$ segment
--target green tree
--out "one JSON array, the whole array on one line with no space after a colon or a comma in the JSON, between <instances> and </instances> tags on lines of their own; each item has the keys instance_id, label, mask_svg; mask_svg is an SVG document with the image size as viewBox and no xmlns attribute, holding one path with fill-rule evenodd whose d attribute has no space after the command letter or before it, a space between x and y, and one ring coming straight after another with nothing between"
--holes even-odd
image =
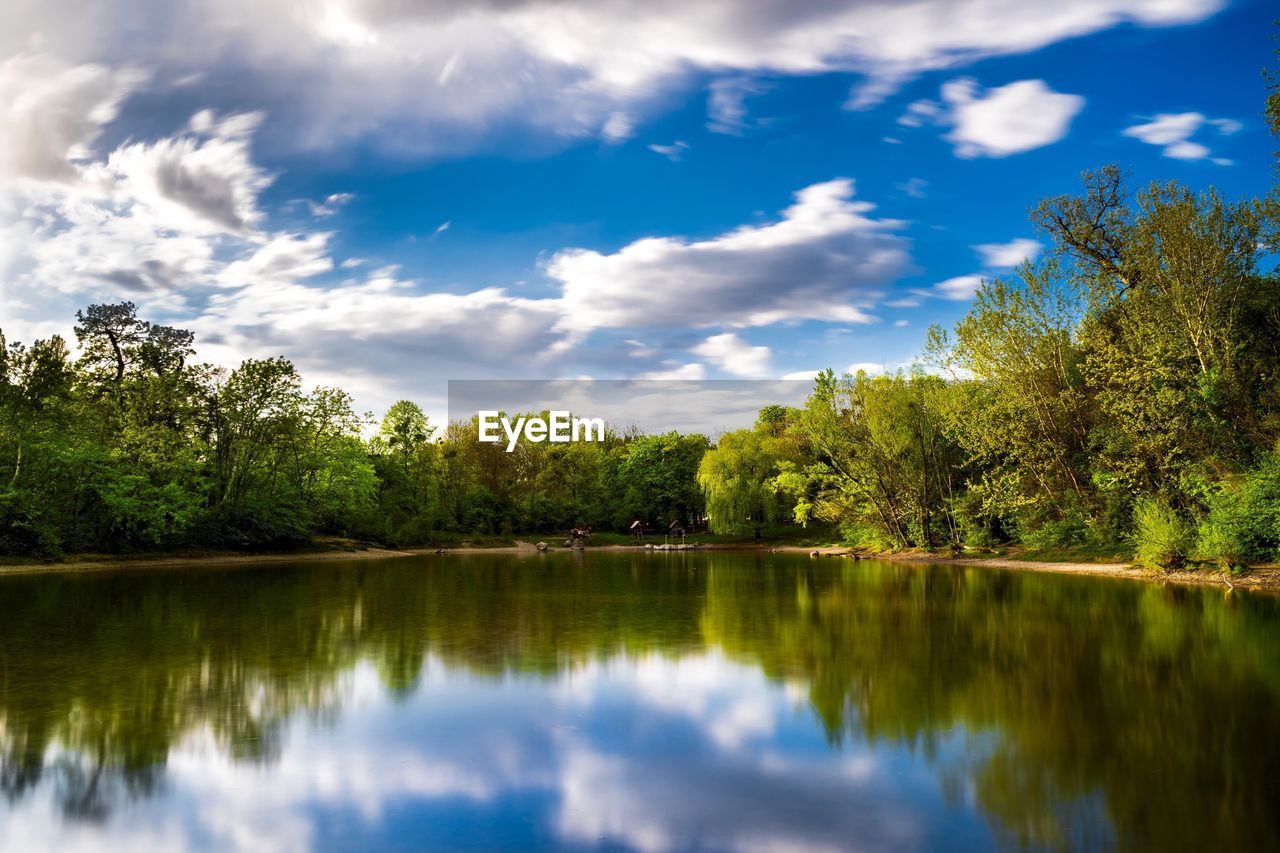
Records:
<instances>
[{"instance_id":1,"label":"green tree","mask_svg":"<svg viewBox=\"0 0 1280 853\"><path fill-rule=\"evenodd\" d=\"M793 513L794 500L788 500L776 481L779 475L805 462L799 451L799 444L787 427L800 413L782 406L770 406L761 410L756 423L752 428L733 431L723 434L703 457L698 470L698 481L705 493L708 520L712 530L718 533L741 533L751 529L759 537L761 526L778 524Z\"/></svg>"},{"instance_id":2,"label":"green tree","mask_svg":"<svg viewBox=\"0 0 1280 853\"><path fill-rule=\"evenodd\" d=\"M1090 509L1092 495L1088 452L1095 405L1085 386L1082 371L1084 356L1077 334L1083 311L1078 283L1054 261L1037 268L1023 264L1012 279L984 281L968 314L957 324L953 337L934 326L930 331L927 352L933 363L957 377L947 404L940 410L947 430L979 472L970 486L985 515L1004 520L1006 524L1036 527Z\"/></svg>"},{"instance_id":3,"label":"green tree","mask_svg":"<svg viewBox=\"0 0 1280 853\"><path fill-rule=\"evenodd\" d=\"M618 469L618 479L624 495L622 506L624 517L635 517L664 528L672 521L678 521L687 526L701 519L704 508L704 496L697 479L698 466L709 447L709 440L702 434L683 434L674 431L663 434L639 436L628 444Z\"/></svg>"},{"instance_id":4,"label":"green tree","mask_svg":"<svg viewBox=\"0 0 1280 853\"><path fill-rule=\"evenodd\" d=\"M947 385L941 378L918 372L910 376L903 375L871 377L862 372L838 378L829 370L820 374L798 424L812 450L815 461L802 472L787 472L777 481L795 497L797 521L814 517L843 526L850 537L881 547L934 547L942 542L956 544L961 536L951 508L963 473L963 459L942 428L941 408Z\"/></svg>"}]
</instances>

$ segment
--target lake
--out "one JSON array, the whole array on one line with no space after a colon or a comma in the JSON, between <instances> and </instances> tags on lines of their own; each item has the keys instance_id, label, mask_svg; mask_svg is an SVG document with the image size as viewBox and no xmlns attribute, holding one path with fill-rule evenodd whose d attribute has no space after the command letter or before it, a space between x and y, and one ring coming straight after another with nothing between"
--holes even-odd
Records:
<instances>
[{"instance_id":1,"label":"lake","mask_svg":"<svg viewBox=\"0 0 1280 853\"><path fill-rule=\"evenodd\" d=\"M0 577L0 850L381 849L894 850L1072 849L1280 850L1280 601L1239 592L989 569L722 552L654 553L590 552L519 556L495 553L452 556Z\"/></svg>"}]
</instances>

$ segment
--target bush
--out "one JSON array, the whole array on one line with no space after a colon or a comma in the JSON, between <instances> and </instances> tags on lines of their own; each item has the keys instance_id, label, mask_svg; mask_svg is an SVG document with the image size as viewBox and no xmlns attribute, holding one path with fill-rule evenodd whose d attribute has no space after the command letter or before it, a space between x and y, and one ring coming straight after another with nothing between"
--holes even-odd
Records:
<instances>
[{"instance_id":1,"label":"bush","mask_svg":"<svg viewBox=\"0 0 1280 853\"><path fill-rule=\"evenodd\" d=\"M1208 516L1201 521L1197 528L1196 543L1193 556L1196 560L1216 564L1225 569L1230 569L1243 565L1251 558L1241 535L1239 520L1233 511L1229 514L1216 510L1219 502L1215 501Z\"/></svg>"},{"instance_id":2,"label":"bush","mask_svg":"<svg viewBox=\"0 0 1280 853\"><path fill-rule=\"evenodd\" d=\"M1045 520L1036 526L1027 525L1021 532L1020 541L1029 548L1047 550L1052 549L1080 547L1091 543L1092 538L1087 519L1079 510L1072 508L1065 512L1061 518Z\"/></svg>"},{"instance_id":3,"label":"bush","mask_svg":"<svg viewBox=\"0 0 1280 853\"><path fill-rule=\"evenodd\" d=\"M1135 551L1135 559L1139 564L1158 569L1175 569L1184 565L1194 543L1194 531L1184 518L1168 505L1153 499L1145 498L1136 503L1134 513L1135 530L1133 536Z\"/></svg>"},{"instance_id":4,"label":"bush","mask_svg":"<svg viewBox=\"0 0 1280 853\"><path fill-rule=\"evenodd\" d=\"M47 559L61 557L63 549L56 527L43 519L37 509L38 497L30 492L0 488L0 556L20 556Z\"/></svg>"},{"instance_id":5,"label":"bush","mask_svg":"<svg viewBox=\"0 0 1280 853\"><path fill-rule=\"evenodd\" d=\"M1208 499L1209 513L1199 527L1196 548L1196 558L1231 567L1248 562L1276 559L1280 552L1280 457L1272 453L1256 468L1245 475L1239 482L1226 486Z\"/></svg>"},{"instance_id":6,"label":"bush","mask_svg":"<svg viewBox=\"0 0 1280 853\"><path fill-rule=\"evenodd\" d=\"M952 513L960 532L961 539L964 545L974 548L990 548L1007 540L1008 536L1000 519L987 511L980 493L972 489L965 492L952 503Z\"/></svg>"},{"instance_id":7,"label":"bush","mask_svg":"<svg viewBox=\"0 0 1280 853\"><path fill-rule=\"evenodd\" d=\"M844 522L839 525L840 537L842 541L850 547L875 552L885 552L897 550L904 547L904 543L897 542L886 536L878 527L854 522Z\"/></svg>"}]
</instances>

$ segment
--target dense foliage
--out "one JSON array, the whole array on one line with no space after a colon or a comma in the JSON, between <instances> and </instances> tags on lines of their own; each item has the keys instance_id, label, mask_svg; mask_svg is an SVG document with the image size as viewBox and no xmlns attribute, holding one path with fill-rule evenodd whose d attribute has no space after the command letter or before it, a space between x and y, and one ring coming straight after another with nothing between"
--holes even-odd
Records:
<instances>
[{"instance_id":1,"label":"dense foliage","mask_svg":"<svg viewBox=\"0 0 1280 853\"><path fill-rule=\"evenodd\" d=\"M1131 544L1143 560L1171 568L1194 556L1226 563L1274 558L1280 534L1267 503L1264 472L1274 468L1280 425L1280 277L1262 271L1263 257L1275 247L1276 199L1227 202L1212 190L1199 194L1173 184L1155 184L1130 199L1119 170L1109 167L1085 176L1085 193L1046 200L1033 213L1033 220L1052 242L1050 256L1039 265L1022 267L1012 281L988 282L951 337L935 329L930 349L936 365L956 376L950 432L981 469L972 485L978 517L1032 543L1058 546ZM1242 501L1246 483L1257 504L1247 520L1228 510Z\"/></svg>"},{"instance_id":2,"label":"dense foliage","mask_svg":"<svg viewBox=\"0 0 1280 853\"><path fill-rule=\"evenodd\" d=\"M297 546L319 533L359 536L390 544L421 544L448 532L494 534L564 530L576 524L621 529L637 517L653 530L677 520L687 525L702 517L704 499L695 474L709 442L702 435L621 435L610 432L603 443L522 444L511 454L501 445L477 442L475 422L450 424L442 435L415 403L400 400L376 426L354 410L349 394L329 387L304 391L298 371L284 358L249 360L230 372L188 362L194 351L192 333L146 322L131 303L91 306L77 315L78 360L58 336L26 346L0 343L0 554L54 556L67 551L123 551L174 547L271 548Z\"/></svg>"}]
</instances>

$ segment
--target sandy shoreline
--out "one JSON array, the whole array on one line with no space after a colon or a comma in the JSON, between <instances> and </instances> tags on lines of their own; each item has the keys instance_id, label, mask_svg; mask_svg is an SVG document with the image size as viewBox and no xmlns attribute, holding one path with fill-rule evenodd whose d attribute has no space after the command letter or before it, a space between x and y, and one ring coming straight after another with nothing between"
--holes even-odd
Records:
<instances>
[{"instance_id":1,"label":"sandy shoreline","mask_svg":"<svg viewBox=\"0 0 1280 853\"><path fill-rule=\"evenodd\" d=\"M0 565L0 575L65 572L72 573L119 569L166 568L195 563L208 566L254 565L264 563L288 563L345 560L374 560L428 553L423 551L401 551L377 548L369 548L350 551L343 550L258 554L208 554L189 556L159 556L95 557L52 563L29 563Z\"/></svg>"},{"instance_id":2,"label":"sandy shoreline","mask_svg":"<svg viewBox=\"0 0 1280 853\"><path fill-rule=\"evenodd\" d=\"M827 558L870 559L902 563L941 564L1082 575L1185 585L1216 586L1226 591L1233 588L1280 593L1280 566L1260 566L1238 576L1215 570L1153 572L1123 563L1041 562L992 556L953 557L917 552L890 554L862 554L841 546L821 546L730 544L701 544L695 551L721 551L817 554ZM373 548L341 549L271 554L210 554L190 556L130 557L92 557L57 563L28 563L0 565L0 576L39 573L71 573L148 568L170 568L196 563L205 566L248 566L261 564L324 561L362 561L440 554L456 555L502 553L533 555L539 554L535 542L518 542L512 546L393 549ZM650 552L642 546L609 544L589 546L591 552ZM567 552L571 549L559 545L548 548L550 553Z\"/></svg>"}]
</instances>

